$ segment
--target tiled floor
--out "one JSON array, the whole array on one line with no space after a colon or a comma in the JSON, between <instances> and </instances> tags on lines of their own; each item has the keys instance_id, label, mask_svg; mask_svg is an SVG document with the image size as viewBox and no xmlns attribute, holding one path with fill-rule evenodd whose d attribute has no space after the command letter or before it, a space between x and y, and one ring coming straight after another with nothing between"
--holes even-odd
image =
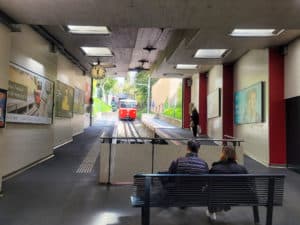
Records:
<instances>
[{"instance_id":1,"label":"tiled floor","mask_svg":"<svg viewBox=\"0 0 300 225\"><path fill-rule=\"evenodd\" d=\"M87 129L85 133L75 137L74 142L66 145L61 148L56 150L54 158L19 175L9 180L5 181L3 185L4 197L0 199L0 225L120 225L140 225L140 210L131 207L129 199L131 192L131 186L102 186L98 184L98 159L91 173L75 173L93 145L97 141L97 137L103 132L103 129L111 129L97 126ZM300 217L300 175L284 169L270 169L263 166L248 158L246 158L245 164L249 171L255 173L267 172L276 173L287 173L284 207L275 208L273 225L299 225ZM174 208L165 209L157 208L151 210L151 225L200 225L211 224L205 214L205 208L189 208L185 210ZM248 225L253 224L252 209L250 208L234 208L229 212L223 215L218 216L218 220L212 224L229 225ZM265 209L260 208L261 220L261 224L264 224L265 216Z\"/></svg>"}]
</instances>

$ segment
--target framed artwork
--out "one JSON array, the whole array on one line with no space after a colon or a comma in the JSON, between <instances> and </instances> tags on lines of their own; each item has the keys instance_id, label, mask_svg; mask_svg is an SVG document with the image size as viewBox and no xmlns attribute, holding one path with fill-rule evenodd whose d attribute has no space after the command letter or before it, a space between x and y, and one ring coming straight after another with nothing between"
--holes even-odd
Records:
<instances>
[{"instance_id":1,"label":"framed artwork","mask_svg":"<svg viewBox=\"0 0 300 225\"><path fill-rule=\"evenodd\" d=\"M89 82L85 82L85 104L89 105L90 104L91 92L91 84Z\"/></svg>"},{"instance_id":2,"label":"framed artwork","mask_svg":"<svg viewBox=\"0 0 300 225\"><path fill-rule=\"evenodd\" d=\"M56 84L55 103L55 116L58 117L71 118L73 117L74 97L74 88L73 88L70 86L59 81L58 80Z\"/></svg>"},{"instance_id":3,"label":"framed artwork","mask_svg":"<svg viewBox=\"0 0 300 225\"><path fill-rule=\"evenodd\" d=\"M54 86L54 82L40 75L20 66L11 63L9 69L9 81L7 103L7 111L6 120L7 122L22 123L45 124L51 124L53 119L53 108Z\"/></svg>"},{"instance_id":4,"label":"framed artwork","mask_svg":"<svg viewBox=\"0 0 300 225\"><path fill-rule=\"evenodd\" d=\"M264 82L259 82L245 89L235 92L234 97L234 121L236 125L240 124L259 123L263 122L264 114L263 110L264 88Z\"/></svg>"},{"instance_id":5,"label":"framed artwork","mask_svg":"<svg viewBox=\"0 0 300 225\"><path fill-rule=\"evenodd\" d=\"M207 97L207 118L213 118L221 116L221 109L220 105L221 101L221 89L219 88L209 94Z\"/></svg>"},{"instance_id":6,"label":"framed artwork","mask_svg":"<svg viewBox=\"0 0 300 225\"><path fill-rule=\"evenodd\" d=\"M6 112L7 96L7 90L1 89L0 89L0 128L5 128L6 116Z\"/></svg>"},{"instance_id":7,"label":"framed artwork","mask_svg":"<svg viewBox=\"0 0 300 225\"><path fill-rule=\"evenodd\" d=\"M85 95L85 92L83 90L76 88L74 90L74 105L73 112L79 114L84 114Z\"/></svg>"}]
</instances>

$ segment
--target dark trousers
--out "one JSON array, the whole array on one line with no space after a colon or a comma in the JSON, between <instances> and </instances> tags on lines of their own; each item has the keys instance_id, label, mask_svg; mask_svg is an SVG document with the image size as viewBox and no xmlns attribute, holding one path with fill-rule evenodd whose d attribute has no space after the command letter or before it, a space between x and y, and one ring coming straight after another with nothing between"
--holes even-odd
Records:
<instances>
[{"instance_id":1,"label":"dark trousers","mask_svg":"<svg viewBox=\"0 0 300 225\"><path fill-rule=\"evenodd\" d=\"M197 135L197 125L196 125L192 127L193 135L195 138Z\"/></svg>"}]
</instances>

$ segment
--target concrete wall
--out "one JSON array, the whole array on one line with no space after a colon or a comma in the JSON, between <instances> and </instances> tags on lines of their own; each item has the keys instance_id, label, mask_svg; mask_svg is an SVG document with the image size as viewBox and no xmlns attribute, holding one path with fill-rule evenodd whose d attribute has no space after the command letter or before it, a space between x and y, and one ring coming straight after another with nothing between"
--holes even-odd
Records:
<instances>
[{"instance_id":1,"label":"concrete wall","mask_svg":"<svg viewBox=\"0 0 300 225\"><path fill-rule=\"evenodd\" d=\"M194 103L194 104L198 111L199 111L199 74L195 74L192 76L192 80L191 95L191 102Z\"/></svg>"},{"instance_id":2,"label":"concrete wall","mask_svg":"<svg viewBox=\"0 0 300 225\"><path fill-rule=\"evenodd\" d=\"M45 157L53 154L53 148L57 145L65 142L65 140L72 140L72 136L83 131L84 127L87 123L88 116L84 115L75 115L73 119L62 119L54 118L53 125L43 125L21 124L7 123L5 129L0 129L0 177L9 174ZM85 82L89 82L90 78L82 76L82 73L72 64L66 59L58 53L51 53L49 50L49 43L27 26L22 26L22 32L12 33L4 27L0 26L0 51L1 55L0 62L0 88L8 89L8 73L9 61L24 67L45 77L53 81L60 80L75 87L85 90Z\"/></svg>"},{"instance_id":3,"label":"concrete wall","mask_svg":"<svg viewBox=\"0 0 300 225\"><path fill-rule=\"evenodd\" d=\"M6 127L3 132L0 138L5 140L4 145L1 145L1 150L3 147L3 155L1 159L1 163L3 171L3 176L24 167L40 159L51 155L53 151L53 130L51 125L11 124L13 123L7 123ZM55 81L56 75L56 56L49 52L48 43L26 26L22 26L22 32L14 33L10 33L11 40L10 61L26 68L50 79ZM8 73L0 74L8 79Z\"/></svg>"},{"instance_id":4,"label":"concrete wall","mask_svg":"<svg viewBox=\"0 0 300 225\"><path fill-rule=\"evenodd\" d=\"M177 96L177 92L178 88L182 85L182 79L176 78L160 78L152 87L152 98L151 102L154 102L155 106L152 110L153 111L158 113L162 113L164 104L168 99L169 104L173 105L176 100Z\"/></svg>"},{"instance_id":5,"label":"concrete wall","mask_svg":"<svg viewBox=\"0 0 300 225\"><path fill-rule=\"evenodd\" d=\"M215 65L208 73L208 83L207 96L218 88L222 89L223 69L223 65ZM207 119L207 132L208 136L215 138L222 138L223 133L222 124L222 115L219 117ZM222 109L222 102L223 98L222 95L222 91L221 93L221 106L220 106ZM208 101L207 104L211 104Z\"/></svg>"},{"instance_id":6,"label":"concrete wall","mask_svg":"<svg viewBox=\"0 0 300 225\"><path fill-rule=\"evenodd\" d=\"M289 45L287 53L285 57L285 66L284 64L285 72L285 99L297 96L300 96L300 62L299 64L300 56L300 38Z\"/></svg>"},{"instance_id":7,"label":"concrete wall","mask_svg":"<svg viewBox=\"0 0 300 225\"><path fill-rule=\"evenodd\" d=\"M10 54L11 43L10 32L7 28L2 25L0 25L0 56L1 54L0 61L0 88L8 90L8 81L7 77L8 71L8 66ZM1 159L3 159L5 154L6 154L5 149L4 147L7 146L7 141L5 137L7 133L5 129L0 129L0 181L0 191L1 193L2 181L2 175L4 174L4 170L5 168Z\"/></svg>"},{"instance_id":8,"label":"concrete wall","mask_svg":"<svg viewBox=\"0 0 300 225\"><path fill-rule=\"evenodd\" d=\"M265 122L261 123L246 124L234 126L234 136L245 139L245 143L243 145L245 153L251 157L267 165L269 164L269 98L269 90L268 86L269 74L269 60L268 49L263 50L252 50L250 51L236 62L234 66L234 91L241 90L261 81L265 81L265 100L264 98L265 103L264 106Z\"/></svg>"},{"instance_id":9,"label":"concrete wall","mask_svg":"<svg viewBox=\"0 0 300 225\"><path fill-rule=\"evenodd\" d=\"M54 146L58 146L67 142L72 141L74 135L84 132L83 131L86 123L84 122L89 118L82 114L74 114L73 118L62 118L56 117L54 121ZM91 80L87 77L83 76L81 71L71 63L62 55L58 55L57 66L57 80L58 80L75 88L75 87L85 91L85 83Z\"/></svg>"}]
</instances>

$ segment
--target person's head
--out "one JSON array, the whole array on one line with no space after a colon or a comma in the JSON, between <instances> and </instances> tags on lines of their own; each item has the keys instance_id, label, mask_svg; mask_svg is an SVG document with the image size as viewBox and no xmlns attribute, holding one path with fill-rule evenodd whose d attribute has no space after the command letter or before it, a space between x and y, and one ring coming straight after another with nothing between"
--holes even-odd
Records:
<instances>
[{"instance_id":1,"label":"person's head","mask_svg":"<svg viewBox=\"0 0 300 225\"><path fill-rule=\"evenodd\" d=\"M193 140L189 140L187 144L187 151L190 152L194 153L198 153L200 146L200 144Z\"/></svg>"},{"instance_id":2,"label":"person's head","mask_svg":"<svg viewBox=\"0 0 300 225\"><path fill-rule=\"evenodd\" d=\"M234 160L235 162L236 158L236 154L235 149L231 146L224 146L222 150L221 156L221 160L223 161L230 160Z\"/></svg>"}]
</instances>

